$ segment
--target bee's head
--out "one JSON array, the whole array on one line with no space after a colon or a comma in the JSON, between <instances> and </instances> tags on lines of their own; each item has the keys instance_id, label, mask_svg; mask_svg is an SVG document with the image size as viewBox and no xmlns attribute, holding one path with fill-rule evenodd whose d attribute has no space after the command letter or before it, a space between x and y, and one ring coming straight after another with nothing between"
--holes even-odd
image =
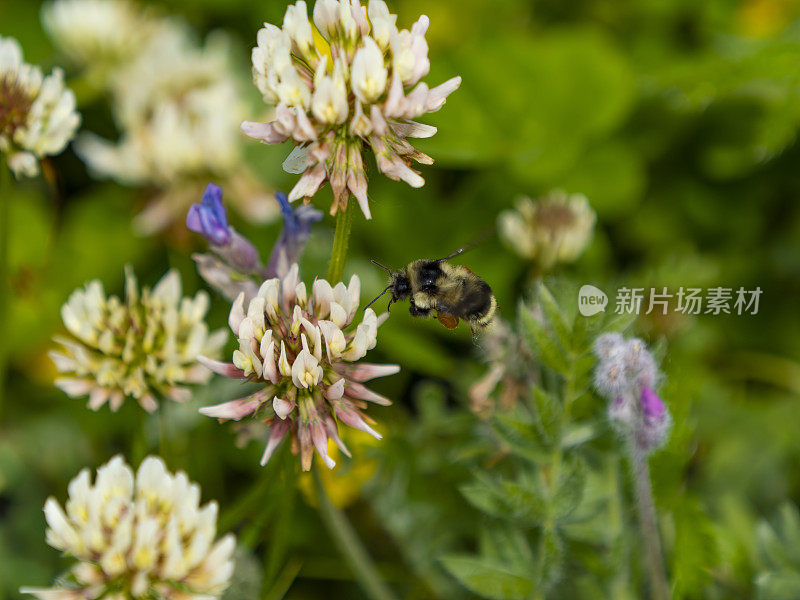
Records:
<instances>
[{"instance_id":1,"label":"bee's head","mask_svg":"<svg viewBox=\"0 0 800 600\"><path fill-rule=\"evenodd\" d=\"M404 300L411 294L411 283L405 271L397 271L391 275L389 286L392 294L392 301Z\"/></svg>"},{"instance_id":2,"label":"bee's head","mask_svg":"<svg viewBox=\"0 0 800 600\"><path fill-rule=\"evenodd\" d=\"M376 265L389 272L389 282L385 289L365 307L365 310L386 293L390 292L392 296L387 307L387 311L393 302L407 298L411 292L411 286L410 281L405 270L393 272L388 268L374 260L370 260Z\"/></svg>"}]
</instances>

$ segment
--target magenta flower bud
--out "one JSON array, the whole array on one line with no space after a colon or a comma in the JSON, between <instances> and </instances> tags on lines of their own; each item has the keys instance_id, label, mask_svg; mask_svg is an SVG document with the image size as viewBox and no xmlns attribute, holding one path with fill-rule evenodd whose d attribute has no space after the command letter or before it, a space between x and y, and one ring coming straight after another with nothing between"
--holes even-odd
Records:
<instances>
[{"instance_id":1,"label":"magenta flower bud","mask_svg":"<svg viewBox=\"0 0 800 600\"><path fill-rule=\"evenodd\" d=\"M205 190L200 204L192 204L187 214L186 221L187 228L206 237L213 245L222 246L229 244L231 240L231 233L229 228L226 210L222 202L222 188L210 182Z\"/></svg>"},{"instance_id":2,"label":"magenta flower bud","mask_svg":"<svg viewBox=\"0 0 800 600\"><path fill-rule=\"evenodd\" d=\"M666 440L671 421L670 415L663 402L655 392L648 387L643 387L640 400L642 415L639 429L636 433L637 444L645 451L649 452L661 446Z\"/></svg>"},{"instance_id":3,"label":"magenta flower bud","mask_svg":"<svg viewBox=\"0 0 800 600\"><path fill-rule=\"evenodd\" d=\"M663 418L666 410L663 402L655 392L648 387L643 387L640 400L643 414L646 420L658 420Z\"/></svg>"}]
</instances>

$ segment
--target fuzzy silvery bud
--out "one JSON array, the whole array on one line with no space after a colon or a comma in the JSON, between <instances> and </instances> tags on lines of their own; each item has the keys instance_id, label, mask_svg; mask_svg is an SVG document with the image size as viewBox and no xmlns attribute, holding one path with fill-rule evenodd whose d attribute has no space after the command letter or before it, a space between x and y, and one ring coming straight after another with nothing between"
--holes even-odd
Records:
<instances>
[{"instance_id":1,"label":"fuzzy silvery bud","mask_svg":"<svg viewBox=\"0 0 800 600\"><path fill-rule=\"evenodd\" d=\"M668 434L671 417L665 405L653 389L660 376L653 357L642 340L635 338L627 340L616 333L599 336L594 345L594 350L599 359L594 374L594 384L598 393L609 400L608 417L615 429L635 443L636 448L644 452L649 452L663 444Z\"/></svg>"}]
</instances>

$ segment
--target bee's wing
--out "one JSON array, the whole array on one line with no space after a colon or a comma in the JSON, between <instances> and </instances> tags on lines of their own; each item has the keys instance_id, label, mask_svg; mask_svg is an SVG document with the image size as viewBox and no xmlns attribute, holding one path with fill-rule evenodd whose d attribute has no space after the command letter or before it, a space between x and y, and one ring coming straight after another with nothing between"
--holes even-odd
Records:
<instances>
[{"instance_id":1,"label":"bee's wing","mask_svg":"<svg viewBox=\"0 0 800 600\"><path fill-rule=\"evenodd\" d=\"M287 157L282 164L282 169L288 173L296 174L300 174L305 171L307 164L307 160L308 150L307 146L296 146Z\"/></svg>"},{"instance_id":2,"label":"bee's wing","mask_svg":"<svg viewBox=\"0 0 800 600\"><path fill-rule=\"evenodd\" d=\"M457 327L459 320L456 316L439 311L437 313L437 319L442 325L448 329L454 329Z\"/></svg>"},{"instance_id":3,"label":"bee's wing","mask_svg":"<svg viewBox=\"0 0 800 600\"><path fill-rule=\"evenodd\" d=\"M436 259L437 263L448 260L465 252L472 249L487 240L494 232L494 227L490 227L474 240L465 246L440 259Z\"/></svg>"}]
</instances>

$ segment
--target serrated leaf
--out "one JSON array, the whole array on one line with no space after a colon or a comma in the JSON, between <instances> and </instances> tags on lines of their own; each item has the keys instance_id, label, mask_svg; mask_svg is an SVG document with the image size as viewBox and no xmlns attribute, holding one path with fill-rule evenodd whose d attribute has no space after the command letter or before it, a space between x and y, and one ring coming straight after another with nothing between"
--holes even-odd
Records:
<instances>
[{"instance_id":1,"label":"serrated leaf","mask_svg":"<svg viewBox=\"0 0 800 600\"><path fill-rule=\"evenodd\" d=\"M508 509L502 498L502 493L497 484L484 474L479 474L472 482L462 485L459 489L464 498L473 506L482 512L494 517L501 518L508 518Z\"/></svg>"},{"instance_id":2,"label":"serrated leaf","mask_svg":"<svg viewBox=\"0 0 800 600\"><path fill-rule=\"evenodd\" d=\"M538 567L540 586L545 590L549 590L561 577L564 554L563 543L557 532L549 527L542 531L542 537L540 541L540 550Z\"/></svg>"},{"instance_id":3,"label":"serrated leaf","mask_svg":"<svg viewBox=\"0 0 800 600\"><path fill-rule=\"evenodd\" d=\"M450 555L440 558L444 568L467 589L483 597L493 600L524 600L534 591L534 581L528 574L511 569L505 565L500 565L483 558L460 555Z\"/></svg>"},{"instance_id":4,"label":"serrated leaf","mask_svg":"<svg viewBox=\"0 0 800 600\"><path fill-rule=\"evenodd\" d=\"M561 438L561 422L563 411L561 404L550 394L542 388L535 386L532 390L532 400L536 409L537 419L537 426L547 442Z\"/></svg>"},{"instance_id":5,"label":"serrated leaf","mask_svg":"<svg viewBox=\"0 0 800 600\"><path fill-rule=\"evenodd\" d=\"M505 500L511 513L509 516L532 525L539 525L547 519L550 511L548 500L534 479L522 476L518 481L504 480L500 484L505 495Z\"/></svg>"},{"instance_id":6,"label":"serrated leaf","mask_svg":"<svg viewBox=\"0 0 800 600\"><path fill-rule=\"evenodd\" d=\"M581 459L577 458L570 463L566 463L565 468L561 474L560 481L552 500L554 516L557 520L564 519L570 516L578 507L582 499L586 481L585 464Z\"/></svg>"},{"instance_id":7,"label":"serrated leaf","mask_svg":"<svg viewBox=\"0 0 800 600\"><path fill-rule=\"evenodd\" d=\"M519 310L522 327L522 335L535 357L548 367L563 375L569 371L570 365L569 359L560 345L528 307L522 305Z\"/></svg>"},{"instance_id":8,"label":"serrated leaf","mask_svg":"<svg viewBox=\"0 0 800 600\"><path fill-rule=\"evenodd\" d=\"M536 463L548 459L549 455L544 449L550 440L542 437L539 433L536 421L531 417L525 418L520 410L510 413L495 413L493 420L493 429L502 442L506 444L514 455Z\"/></svg>"},{"instance_id":9,"label":"serrated leaf","mask_svg":"<svg viewBox=\"0 0 800 600\"><path fill-rule=\"evenodd\" d=\"M600 429L597 423L581 423L579 424L573 424L567 427L561 439L561 448L566 449L581 445L595 438L599 433Z\"/></svg>"},{"instance_id":10,"label":"serrated leaf","mask_svg":"<svg viewBox=\"0 0 800 600\"><path fill-rule=\"evenodd\" d=\"M544 284L540 284L538 288L538 296L541 306L548 321L562 346L567 349L570 349L572 344L572 329L563 313L549 290Z\"/></svg>"},{"instance_id":11,"label":"serrated leaf","mask_svg":"<svg viewBox=\"0 0 800 600\"><path fill-rule=\"evenodd\" d=\"M480 554L498 564L506 564L523 573L535 562L535 558L525 535L513 524L496 523L491 527L486 527L481 530L479 542Z\"/></svg>"}]
</instances>

